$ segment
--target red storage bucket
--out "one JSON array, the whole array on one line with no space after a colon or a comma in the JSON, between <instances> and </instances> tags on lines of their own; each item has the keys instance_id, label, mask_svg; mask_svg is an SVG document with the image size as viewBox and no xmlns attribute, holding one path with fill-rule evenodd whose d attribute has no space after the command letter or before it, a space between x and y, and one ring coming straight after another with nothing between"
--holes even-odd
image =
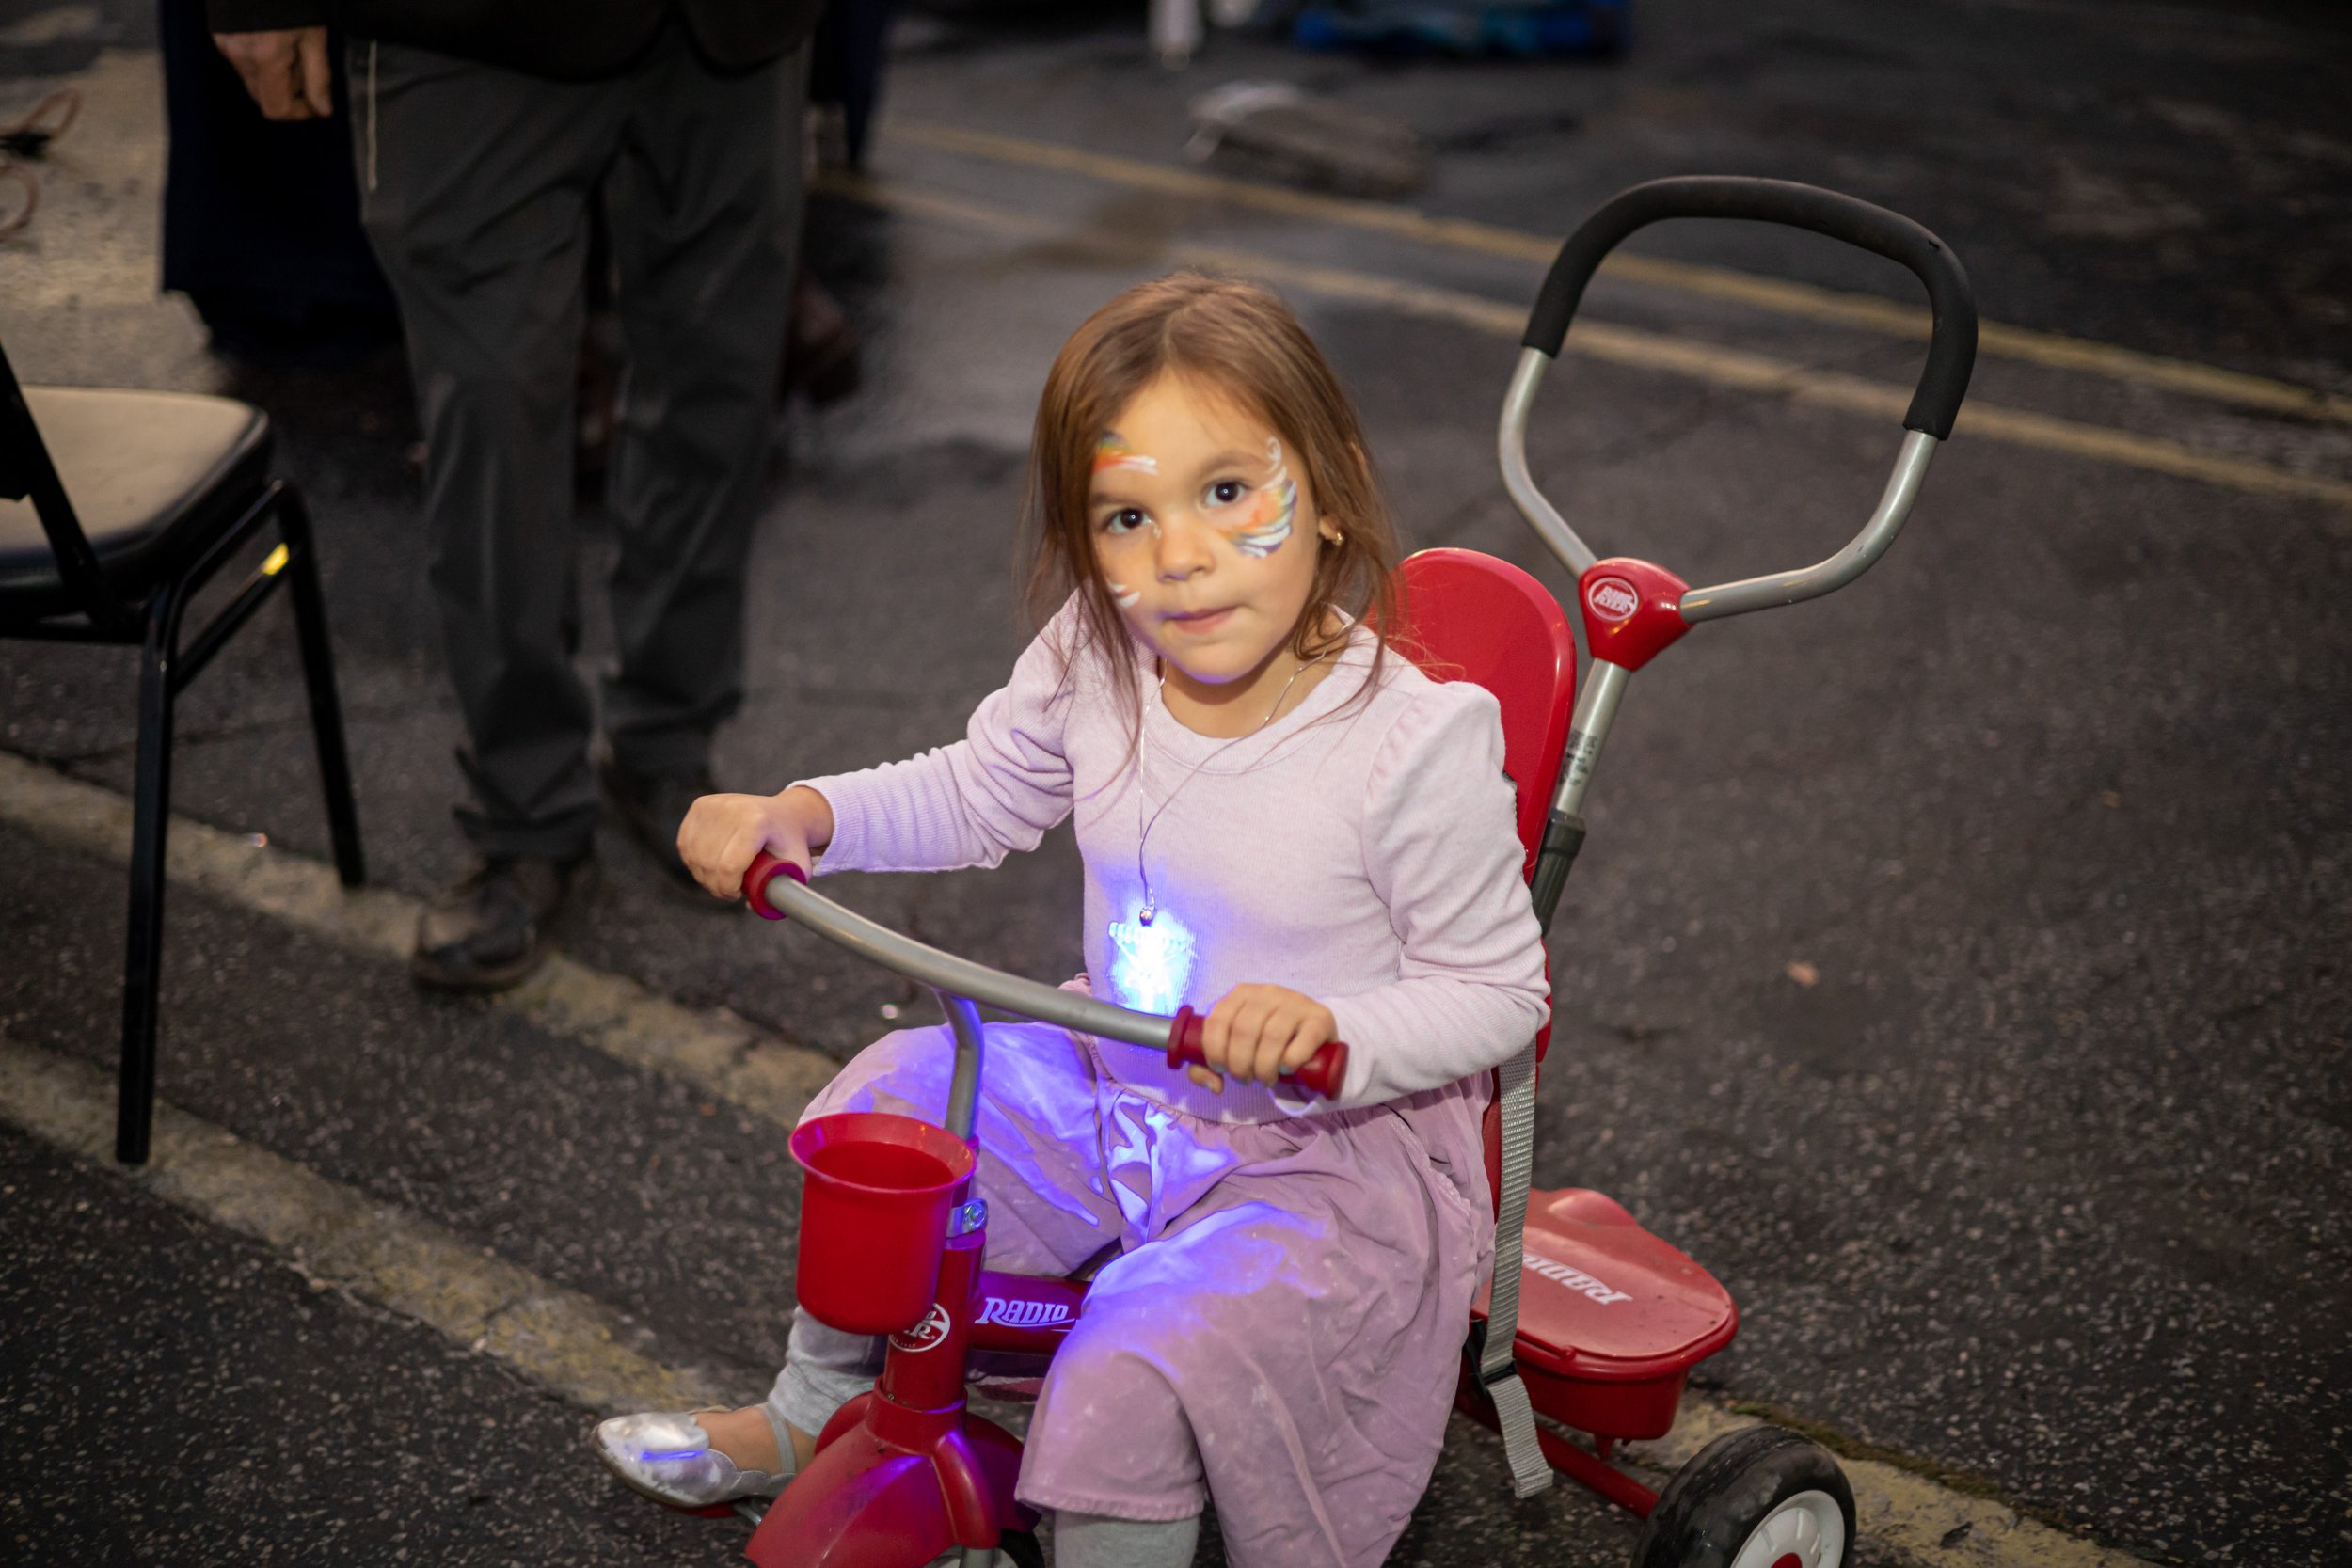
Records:
<instances>
[{"instance_id":1,"label":"red storage bucket","mask_svg":"<svg viewBox=\"0 0 2352 1568\"><path fill-rule=\"evenodd\" d=\"M794 1130L788 1148L805 1172L795 1286L797 1301L819 1321L845 1332L892 1334L918 1323L932 1301L953 1195L975 1168L972 1148L936 1125L886 1113L841 1113L814 1118Z\"/></svg>"}]
</instances>

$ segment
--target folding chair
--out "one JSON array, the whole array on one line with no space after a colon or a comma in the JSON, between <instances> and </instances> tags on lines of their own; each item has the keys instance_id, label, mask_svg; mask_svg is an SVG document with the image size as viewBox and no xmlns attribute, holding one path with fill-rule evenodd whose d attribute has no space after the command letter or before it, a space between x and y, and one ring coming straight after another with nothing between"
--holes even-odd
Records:
<instances>
[{"instance_id":1,"label":"folding chair","mask_svg":"<svg viewBox=\"0 0 2352 1568\"><path fill-rule=\"evenodd\" d=\"M270 474L272 430L261 410L227 398L123 389L22 387L0 352L0 637L140 645L142 652L116 1154L124 1164L148 1159L155 1074L155 1041L174 701L283 579L289 582L338 872L345 887L364 881L364 866L309 517L296 490ZM199 633L183 640L181 624L190 599L250 540L274 521L278 543Z\"/></svg>"}]
</instances>

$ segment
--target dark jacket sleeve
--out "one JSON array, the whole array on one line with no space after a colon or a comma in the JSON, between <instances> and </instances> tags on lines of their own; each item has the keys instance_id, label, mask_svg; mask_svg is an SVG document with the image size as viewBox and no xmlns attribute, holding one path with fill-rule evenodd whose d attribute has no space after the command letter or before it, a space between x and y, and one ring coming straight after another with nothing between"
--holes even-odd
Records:
<instances>
[{"instance_id":1,"label":"dark jacket sleeve","mask_svg":"<svg viewBox=\"0 0 2352 1568\"><path fill-rule=\"evenodd\" d=\"M326 24L330 21L331 0L207 0L208 26L213 33L268 31Z\"/></svg>"},{"instance_id":2,"label":"dark jacket sleeve","mask_svg":"<svg viewBox=\"0 0 2352 1568\"><path fill-rule=\"evenodd\" d=\"M351 38L404 44L555 80L580 81L618 76L644 56L671 16L680 21L706 63L722 73L755 70L799 47L814 29L823 0L206 0L213 32L269 30L332 23Z\"/></svg>"}]
</instances>

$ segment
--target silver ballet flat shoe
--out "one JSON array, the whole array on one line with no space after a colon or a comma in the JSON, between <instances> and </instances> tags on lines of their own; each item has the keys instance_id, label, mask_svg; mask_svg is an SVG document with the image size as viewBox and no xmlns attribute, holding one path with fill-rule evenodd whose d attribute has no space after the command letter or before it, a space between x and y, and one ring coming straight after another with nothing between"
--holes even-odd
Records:
<instances>
[{"instance_id":1,"label":"silver ballet flat shoe","mask_svg":"<svg viewBox=\"0 0 2352 1568\"><path fill-rule=\"evenodd\" d=\"M772 1497L783 1489L791 1475L739 1468L727 1456L711 1447L709 1436L695 1418L706 1411L635 1414L609 1418L596 1427L592 1442L602 1461L626 1485L672 1507L693 1510L722 1507L739 1498Z\"/></svg>"}]
</instances>

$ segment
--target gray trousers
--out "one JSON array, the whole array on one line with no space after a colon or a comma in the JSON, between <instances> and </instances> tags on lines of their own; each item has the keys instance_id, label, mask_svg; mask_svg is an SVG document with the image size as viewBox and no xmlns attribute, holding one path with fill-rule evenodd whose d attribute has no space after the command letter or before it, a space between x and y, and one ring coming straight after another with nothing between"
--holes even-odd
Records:
<instances>
[{"instance_id":1,"label":"gray trousers","mask_svg":"<svg viewBox=\"0 0 2352 1568\"><path fill-rule=\"evenodd\" d=\"M592 202L604 202L628 372L608 480L619 549L609 585L618 655L602 686L602 720L617 763L635 773L690 772L707 762L711 732L742 698L744 572L767 462L799 221L805 50L746 75L714 75L674 25L629 74L598 83L555 83L406 46L358 41L349 63L363 220L402 310L426 446L424 509L432 584L468 738L458 756L471 795L456 816L484 853L568 858L590 847L597 811L589 751L596 709L575 664L580 626L573 498L576 401Z\"/></svg>"}]
</instances>

